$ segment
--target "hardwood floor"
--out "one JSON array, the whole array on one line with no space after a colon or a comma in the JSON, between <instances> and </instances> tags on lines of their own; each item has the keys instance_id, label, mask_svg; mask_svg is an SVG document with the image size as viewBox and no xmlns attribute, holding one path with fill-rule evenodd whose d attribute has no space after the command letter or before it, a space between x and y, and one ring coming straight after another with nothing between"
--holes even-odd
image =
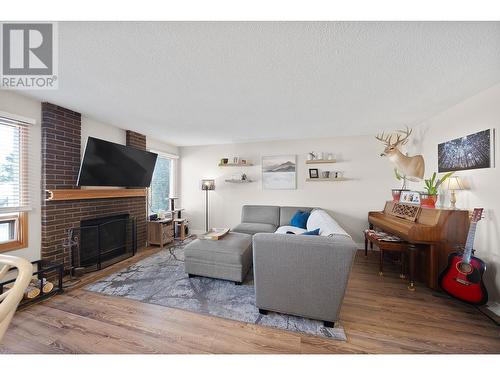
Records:
<instances>
[{"instance_id":1,"label":"hardwood floor","mask_svg":"<svg viewBox=\"0 0 500 375\"><path fill-rule=\"evenodd\" d=\"M151 254L158 250L148 249L134 258L99 273L91 274L75 289L17 313L0 346L1 353L500 353L500 328L474 308L437 294L419 284L414 293L407 291L405 283L398 278L398 268L388 268L384 277L378 277L377 254L371 253L366 259L362 252L358 252L341 313L341 320L348 338L346 343L192 313L185 311L84 291L81 286Z\"/></svg>"}]
</instances>

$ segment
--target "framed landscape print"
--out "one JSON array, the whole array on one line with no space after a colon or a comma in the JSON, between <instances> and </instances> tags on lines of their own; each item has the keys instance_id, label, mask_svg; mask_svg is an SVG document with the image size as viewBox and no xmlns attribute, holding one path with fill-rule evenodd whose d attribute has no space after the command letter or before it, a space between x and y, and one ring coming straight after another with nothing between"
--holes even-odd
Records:
<instances>
[{"instance_id":1,"label":"framed landscape print","mask_svg":"<svg viewBox=\"0 0 500 375\"><path fill-rule=\"evenodd\" d=\"M495 133L494 129L489 129L442 143L438 145L438 172L445 172L495 167Z\"/></svg>"},{"instance_id":2,"label":"framed landscape print","mask_svg":"<svg viewBox=\"0 0 500 375\"><path fill-rule=\"evenodd\" d=\"M262 181L263 189L296 189L296 155L283 155L281 156L266 156L262 157Z\"/></svg>"}]
</instances>

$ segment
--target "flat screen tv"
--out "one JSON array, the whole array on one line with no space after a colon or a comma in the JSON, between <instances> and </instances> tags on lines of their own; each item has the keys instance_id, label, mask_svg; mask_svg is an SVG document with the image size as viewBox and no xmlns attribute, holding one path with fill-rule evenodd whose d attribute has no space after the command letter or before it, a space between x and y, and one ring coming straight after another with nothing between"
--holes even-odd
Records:
<instances>
[{"instance_id":1,"label":"flat screen tv","mask_svg":"<svg viewBox=\"0 0 500 375\"><path fill-rule=\"evenodd\" d=\"M151 182L153 172L156 162L157 154L118 144L91 137L89 137L87 142L83 159L80 168L77 185L80 186L105 186L128 187L142 188L149 187Z\"/></svg>"}]
</instances>

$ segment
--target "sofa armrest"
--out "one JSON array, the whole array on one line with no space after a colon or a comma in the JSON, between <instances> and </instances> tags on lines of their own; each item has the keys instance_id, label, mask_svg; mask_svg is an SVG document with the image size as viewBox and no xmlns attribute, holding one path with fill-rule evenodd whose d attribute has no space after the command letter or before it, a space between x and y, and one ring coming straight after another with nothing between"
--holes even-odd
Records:
<instances>
[{"instance_id":1,"label":"sofa armrest","mask_svg":"<svg viewBox=\"0 0 500 375\"><path fill-rule=\"evenodd\" d=\"M259 308L302 316L320 320L333 321L337 320L353 262L356 252L356 246L350 237L338 237L334 238L319 236L291 235L272 233L257 233L253 238L254 275L255 279L256 304Z\"/></svg>"}]
</instances>

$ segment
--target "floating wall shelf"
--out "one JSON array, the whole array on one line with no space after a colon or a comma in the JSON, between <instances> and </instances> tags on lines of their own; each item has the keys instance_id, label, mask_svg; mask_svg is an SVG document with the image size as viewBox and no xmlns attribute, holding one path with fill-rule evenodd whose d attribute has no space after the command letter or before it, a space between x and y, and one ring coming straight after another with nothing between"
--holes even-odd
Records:
<instances>
[{"instance_id":1,"label":"floating wall shelf","mask_svg":"<svg viewBox=\"0 0 500 375\"><path fill-rule=\"evenodd\" d=\"M53 190L46 190L47 194L46 201L80 200L91 199L127 198L128 197L146 197L146 189L57 189Z\"/></svg>"},{"instance_id":2,"label":"floating wall shelf","mask_svg":"<svg viewBox=\"0 0 500 375\"><path fill-rule=\"evenodd\" d=\"M322 159L320 160L306 160L306 164L329 164L336 163L336 160L334 159L329 160L327 159Z\"/></svg>"},{"instance_id":3,"label":"floating wall shelf","mask_svg":"<svg viewBox=\"0 0 500 375\"><path fill-rule=\"evenodd\" d=\"M307 178L306 181L309 182L336 182L350 180L347 178L343 178L344 177L340 178Z\"/></svg>"},{"instance_id":4,"label":"floating wall shelf","mask_svg":"<svg viewBox=\"0 0 500 375\"><path fill-rule=\"evenodd\" d=\"M223 164L219 163L218 166L221 167L244 167L253 166L253 164L251 163L241 164L243 163L229 163Z\"/></svg>"},{"instance_id":5,"label":"floating wall shelf","mask_svg":"<svg viewBox=\"0 0 500 375\"><path fill-rule=\"evenodd\" d=\"M251 183L255 181L252 180L248 180L232 179L226 179L225 182L230 183Z\"/></svg>"}]
</instances>

